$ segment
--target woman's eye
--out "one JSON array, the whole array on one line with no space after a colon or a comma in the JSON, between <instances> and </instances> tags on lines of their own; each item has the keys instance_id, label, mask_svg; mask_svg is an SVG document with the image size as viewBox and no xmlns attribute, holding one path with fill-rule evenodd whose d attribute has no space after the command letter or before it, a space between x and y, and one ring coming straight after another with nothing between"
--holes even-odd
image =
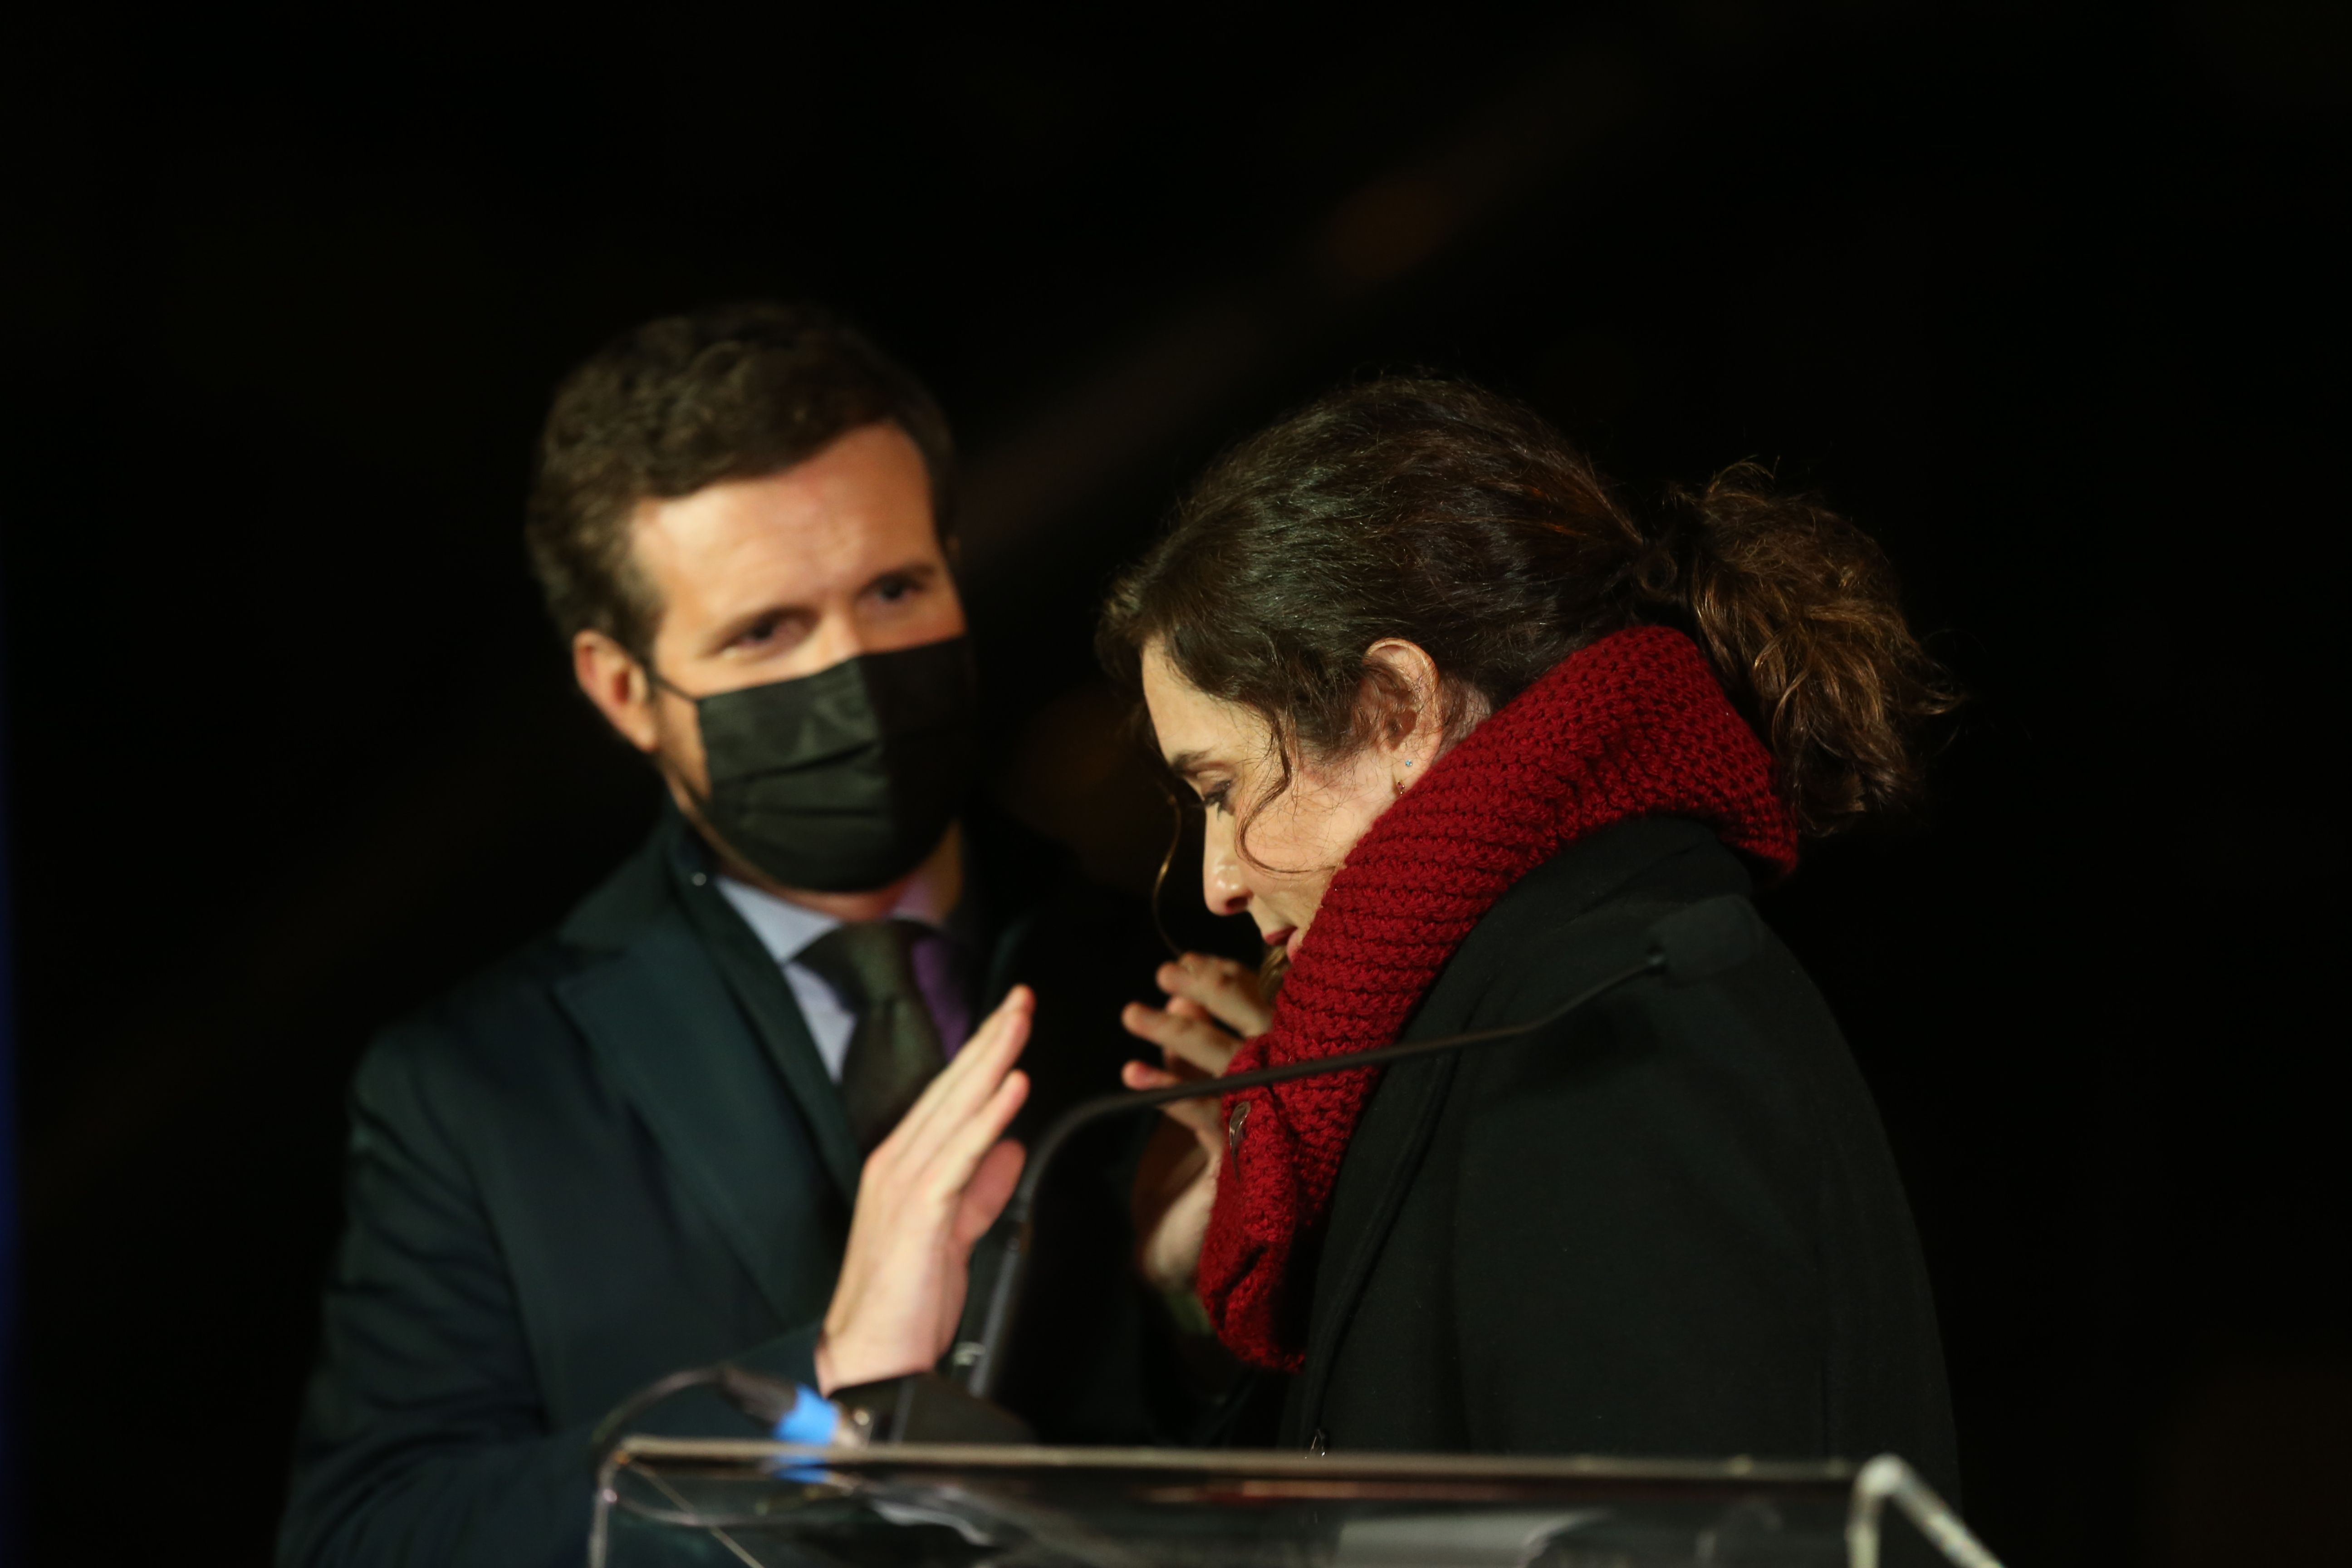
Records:
<instances>
[{"instance_id":1,"label":"woman's eye","mask_svg":"<svg viewBox=\"0 0 2352 1568\"><path fill-rule=\"evenodd\" d=\"M1224 812L1228 810L1231 788L1230 784L1220 784L1202 793L1201 799L1204 809Z\"/></svg>"}]
</instances>

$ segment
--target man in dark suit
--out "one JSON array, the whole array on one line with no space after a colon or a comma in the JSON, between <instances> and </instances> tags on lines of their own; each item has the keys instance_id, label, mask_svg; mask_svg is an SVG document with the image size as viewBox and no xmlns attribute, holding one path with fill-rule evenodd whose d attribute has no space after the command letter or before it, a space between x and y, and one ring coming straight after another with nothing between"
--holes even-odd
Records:
<instances>
[{"instance_id":1,"label":"man in dark suit","mask_svg":"<svg viewBox=\"0 0 2352 1568\"><path fill-rule=\"evenodd\" d=\"M855 333L815 310L749 307L651 323L611 344L566 381L549 416L528 529L532 555L583 692L667 781L668 802L651 839L551 932L382 1036L352 1087L346 1230L325 1291L322 1346L304 1411L278 1557L282 1564L560 1564L581 1560L590 1505L589 1433L614 1402L669 1370L726 1359L825 1388L902 1371L907 1342L939 1355L953 1323L908 1331L858 1306L856 1279L908 1270L889 1249L942 1259L959 1279L973 1233L1001 1205L1020 1157L995 1139L1027 1090L1013 1137L1075 1098L1118 1088L1118 1005L1147 991L1153 960L1136 910L1066 875L1054 850L970 806L971 677L946 524L952 455L942 416L918 384ZM1143 1437L1139 1289L1127 1284L1122 1182L1065 1182L1032 1297L1047 1310L1015 1342L1007 1399L1056 1440ZM962 1141L918 1181L906 1146L937 1100L956 1092ZM683 1400L666 1414L677 1428L742 1433L722 1407Z\"/></svg>"}]
</instances>

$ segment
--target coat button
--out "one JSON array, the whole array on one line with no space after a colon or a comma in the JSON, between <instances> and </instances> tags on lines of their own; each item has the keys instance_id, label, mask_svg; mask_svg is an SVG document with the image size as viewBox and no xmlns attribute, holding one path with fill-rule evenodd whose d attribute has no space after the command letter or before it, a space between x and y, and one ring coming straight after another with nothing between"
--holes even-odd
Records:
<instances>
[{"instance_id":1,"label":"coat button","mask_svg":"<svg viewBox=\"0 0 2352 1568\"><path fill-rule=\"evenodd\" d=\"M1328 1453L1328 1438L1325 1430L1318 1426L1312 1434L1306 1451L1307 1457L1318 1458L1326 1457Z\"/></svg>"},{"instance_id":2,"label":"coat button","mask_svg":"<svg viewBox=\"0 0 2352 1568\"><path fill-rule=\"evenodd\" d=\"M1245 1100L1236 1104L1230 1116L1228 1125L1228 1153L1237 1161L1251 1102Z\"/></svg>"}]
</instances>

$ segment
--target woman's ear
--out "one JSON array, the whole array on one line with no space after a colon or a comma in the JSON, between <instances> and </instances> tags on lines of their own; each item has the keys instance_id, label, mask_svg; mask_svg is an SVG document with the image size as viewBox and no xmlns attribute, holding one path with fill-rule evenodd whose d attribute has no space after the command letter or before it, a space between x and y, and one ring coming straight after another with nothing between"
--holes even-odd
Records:
<instances>
[{"instance_id":1,"label":"woman's ear","mask_svg":"<svg viewBox=\"0 0 2352 1568\"><path fill-rule=\"evenodd\" d=\"M1366 651L1368 700L1382 704L1385 710L1372 728L1371 745L1387 753L1401 789L1421 775L1444 750L1447 726L1442 678L1433 658L1418 645L1402 638L1382 638Z\"/></svg>"}]
</instances>

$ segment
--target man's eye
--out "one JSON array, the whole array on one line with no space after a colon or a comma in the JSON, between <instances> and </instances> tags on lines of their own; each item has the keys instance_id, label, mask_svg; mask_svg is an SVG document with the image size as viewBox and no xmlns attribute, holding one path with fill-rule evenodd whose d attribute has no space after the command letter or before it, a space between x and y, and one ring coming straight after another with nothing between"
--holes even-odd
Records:
<instances>
[{"instance_id":1,"label":"man's eye","mask_svg":"<svg viewBox=\"0 0 2352 1568\"><path fill-rule=\"evenodd\" d=\"M884 603L896 603L911 596L918 591L919 584L910 577L892 577L884 579L876 584L874 592Z\"/></svg>"},{"instance_id":2,"label":"man's eye","mask_svg":"<svg viewBox=\"0 0 2352 1568\"><path fill-rule=\"evenodd\" d=\"M798 634L805 632L805 623L803 618L783 611L761 616L732 639L731 647L757 652L790 645L799 640Z\"/></svg>"}]
</instances>

